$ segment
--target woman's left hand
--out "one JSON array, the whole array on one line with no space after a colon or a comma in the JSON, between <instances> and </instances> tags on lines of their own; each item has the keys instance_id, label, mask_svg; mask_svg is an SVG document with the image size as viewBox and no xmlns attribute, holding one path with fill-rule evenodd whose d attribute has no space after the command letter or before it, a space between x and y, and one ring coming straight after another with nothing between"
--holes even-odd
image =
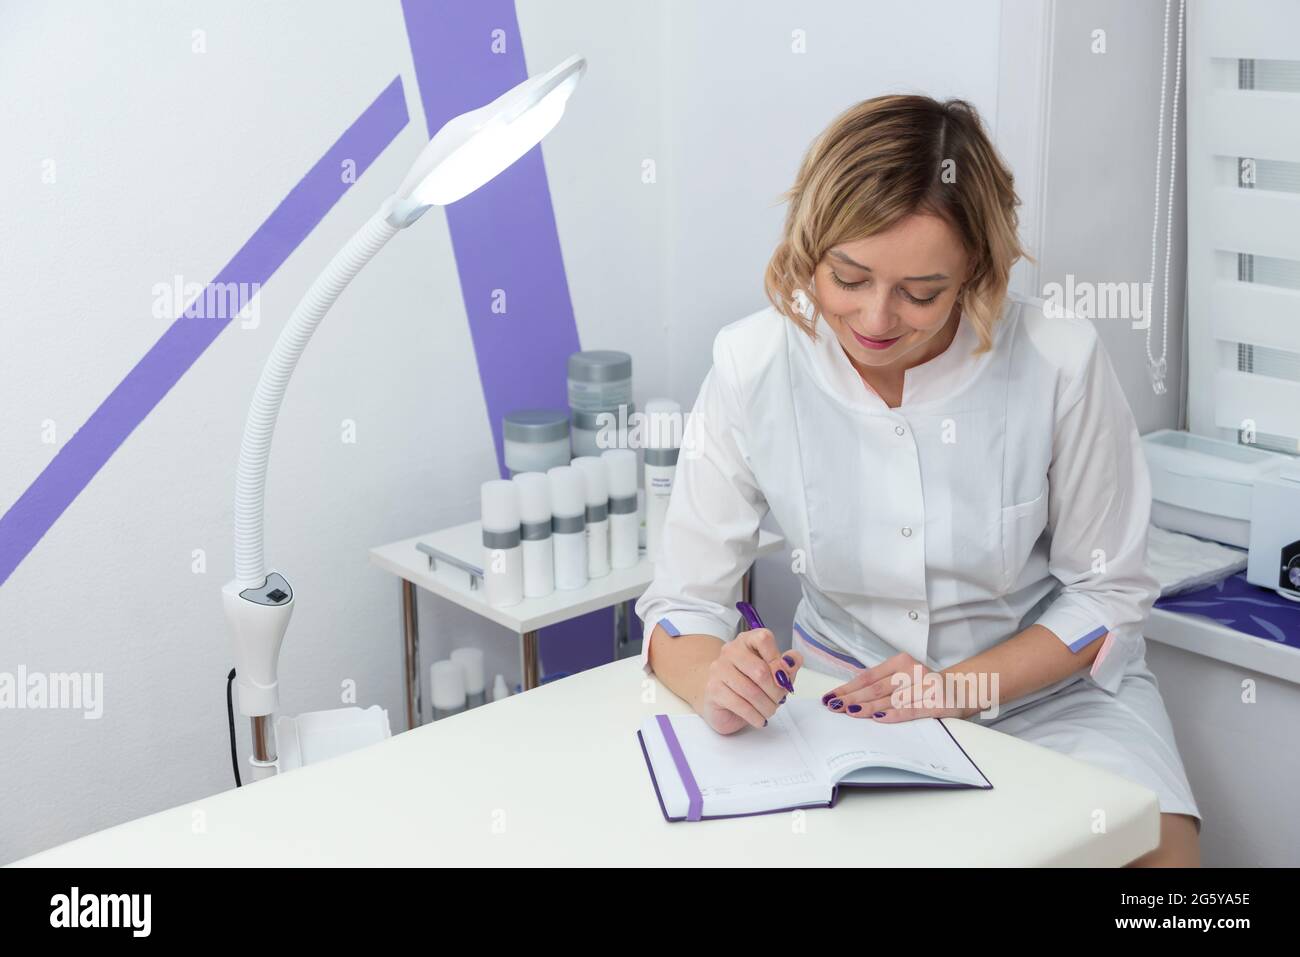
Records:
<instances>
[{"instance_id":1,"label":"woman's left hand","mask_svg":"<svg viewBox=\"0 0 1300 957\"><path fill-rule=\"evenodd\" d=\"M944 673L933 671L906 653L900 653L865 671L823 696L823 705L834 712L885 723L895 723L926 717L967 717L979 709L953 706L948 700Z\"/></svg>"}]
</instances>

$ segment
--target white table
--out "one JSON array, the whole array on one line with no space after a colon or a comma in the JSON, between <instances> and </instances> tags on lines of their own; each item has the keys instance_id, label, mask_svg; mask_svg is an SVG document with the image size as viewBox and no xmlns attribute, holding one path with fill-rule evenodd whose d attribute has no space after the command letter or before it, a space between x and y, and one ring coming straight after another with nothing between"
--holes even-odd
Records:
<instances>
[{"instance_id":1,"label":"white table","mask_svg":"<svg viewBox=\"0 0 1300 957\"><path fill-rule=\"evenodd\" d=\"M643 677L637 660L624 659L390 738L376 745L109 829L20 861L17 865L96 866L346 865L350 866L555 865L902 866L933 865L1115 866L1126 863L1159 845L1159 811L1155 793L1110 773L972 722L946 720L949 729L994 785L993 791L845 792L835 808L696 823L665 822L634 733L644 717L690 710L653 678ZM837 682L807 669L796 680L796 695L815 700ZM1093 833L1098 810L1105 811L1105 833Z\"/></svg>"},{"instance_id":2,"label":"white table","mask_svg":"<svg viewBox=\"0 0 1300 957\"><path fill-rule=\"evenodd\" d=\"M463 567L470 566L480 573L483 552L481 524L475 521L370 549L371 563L401 578L407 725L410 729L422 723L422 677L419 661L419 638L415 587L422 588L517 633L521 639L522 686L526 691L540 684L539 629L614 605L615 611L615 658L621 641L626 643L627 625L624 603L640 596L653 580L654 566L642 550L636 566L612 571L580 589L554 591L551 595L500 608L488 604L479 581ZM756 554L764 555L784 547L783 536L762 529ZM741 583L744 600L751 600L749 572ZM450 557L434 562L419 544Z\"/></svg>"},{"instance_id":3,"label":"white table","mask_svg":"<svg viewBox=\"0 0 1300 957\"><path fill-rule=\"evenodd\" d=\"M1300 653L1295 648L1238 631L1205 618L1156 607L1143 630L1145 638L1231 665L1249 669L1300 685Z\"/></svg>"}]
</instances>

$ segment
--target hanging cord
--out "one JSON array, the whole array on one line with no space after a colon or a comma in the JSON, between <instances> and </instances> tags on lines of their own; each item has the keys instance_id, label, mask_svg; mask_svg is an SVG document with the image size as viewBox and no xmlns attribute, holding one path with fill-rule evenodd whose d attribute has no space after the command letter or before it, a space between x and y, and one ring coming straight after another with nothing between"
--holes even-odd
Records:
<instances>
[{"instance_id":1,"label":"hanging cord","mask_svg":"<svg viewBox=\"0 0 1300 957\"><path fill-rule=\"evenodd\" d=\"M230 742L232 766L237 787L242 787L237 756L236 736L234 720L232 686L237 672L232 668L227 677L227 686L226 693Z\"/></svg>"},{"instance_id":2,"label":"hanging cord","mask_svg":"<svg viewBox=\"0 0 1300 957\"><path fill-rule=\"evenodd\" d=\"M1159 359L1152 354L1152 320L1148 315L1145 346L1153 390L1156 394L1165 394L1166 388L1168 337L1168 296L1172 246L1172 219L1176 177L1177 148L1178 105L1180 99L1184 35L1185 0L1179 0L1178 33L1173 100L1171 110L1170 159L1165 238L1165 257L1161 301L1162 321L1162 344ZM1155 284L1161 202L1161 173L1166 101L1170 8L1171 0L1166 0L1163 28L1161 89L1155 169L1154 207L1149 285L1153 288Z\"/></svg>"}]
</instances>

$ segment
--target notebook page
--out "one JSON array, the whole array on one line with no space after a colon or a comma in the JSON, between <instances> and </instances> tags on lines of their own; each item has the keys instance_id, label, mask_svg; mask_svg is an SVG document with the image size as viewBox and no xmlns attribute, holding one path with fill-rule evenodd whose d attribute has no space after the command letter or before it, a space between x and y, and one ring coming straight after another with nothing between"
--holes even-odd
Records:
<instances>
[{"instance_id":1,"label":"notebook page","mask_svg":"<svg viewBox=\"0 0 1300 957\"><path fill-rule=\"evenodd\" d=\"M799 706L791 713L810 748L825 761L825 773L836 782L852 769L867 766L885 766L910 771L951 782L986 787L984 778L936 718L924 718L890 724L880 724L869 719L853 718L830 711L815 701L788 702L784 707Z\"/></svg>"},{"instance_id":2,"label":"notebook page","mask_svg":"<svg viewBox=\"0 0 1300 957\"><path fill-rule=\"evenodd\" d=\"M730 735L717 734L699 715L673 715L669 720L703 801L704 817L752 813L829 801L831 796L829 779L799 742L781 708L764 729L747 728ZM643 722L641 729L665 805L671 817L685 816L687 808L686 793L655 717Z\"/></svg>"}]
</instances>

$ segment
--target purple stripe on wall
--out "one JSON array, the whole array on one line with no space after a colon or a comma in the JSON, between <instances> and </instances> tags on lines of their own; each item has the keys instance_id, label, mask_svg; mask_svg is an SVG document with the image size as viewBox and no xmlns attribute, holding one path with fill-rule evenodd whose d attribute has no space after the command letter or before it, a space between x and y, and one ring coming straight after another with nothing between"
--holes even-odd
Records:
<instances>
[{"instance_id":1,"label":"purple stripe on wall","mask_svg":"<svg viewBox=\"0 0 1300 957\"><path fill-rule=\"evenodd\" d=\"M178 318L68 441L16 502L0 518L0 585L7 578L133 431L230 322L231 318ZM408 118L401 80L397 76L296 185L214 279L213 283L265 283L348 189L341 176L343 160L353 160L359 176L407 124Z\"/></svg>"},{"instance_id":2,"label":"purple stripe on wall","mask_svg":"<svg viewBox=\"0 0 1300 957\"><path fill-rule=\"evenodd\" d=\"M501 419L505 413L527 408L567 409L567 356L580 348L540 145L488 184L445 209L501 477L508 477L503 454ZM402 5L429 136L457 114L481 107L528 77L513 0L403 0ZM548 673L577 671L610 661L613 647L613 612L609 609L545 629L542 634L542 656ZM505 314L492 311L498 296L504 296Z\"/></svg>"},{"instance_id":3,"label":"purple stripe on wall","mask_svg":"<svg viewBox=\"0 0 1300 957\"><path fill-rule=\"evenodd\" d=\"M567 356L580 348L540 145L487 185L445 209L501 475L506 478L500 420L505 413L531 407L567 409ZM528 77L513 0L438 1L404 0L402 5L430 137L455 115L481 107ZM504 294L506 313L492 312L495 298ZM504 52L493 53L495 31L500 31Z\"/></svg>"}]
</instances>

